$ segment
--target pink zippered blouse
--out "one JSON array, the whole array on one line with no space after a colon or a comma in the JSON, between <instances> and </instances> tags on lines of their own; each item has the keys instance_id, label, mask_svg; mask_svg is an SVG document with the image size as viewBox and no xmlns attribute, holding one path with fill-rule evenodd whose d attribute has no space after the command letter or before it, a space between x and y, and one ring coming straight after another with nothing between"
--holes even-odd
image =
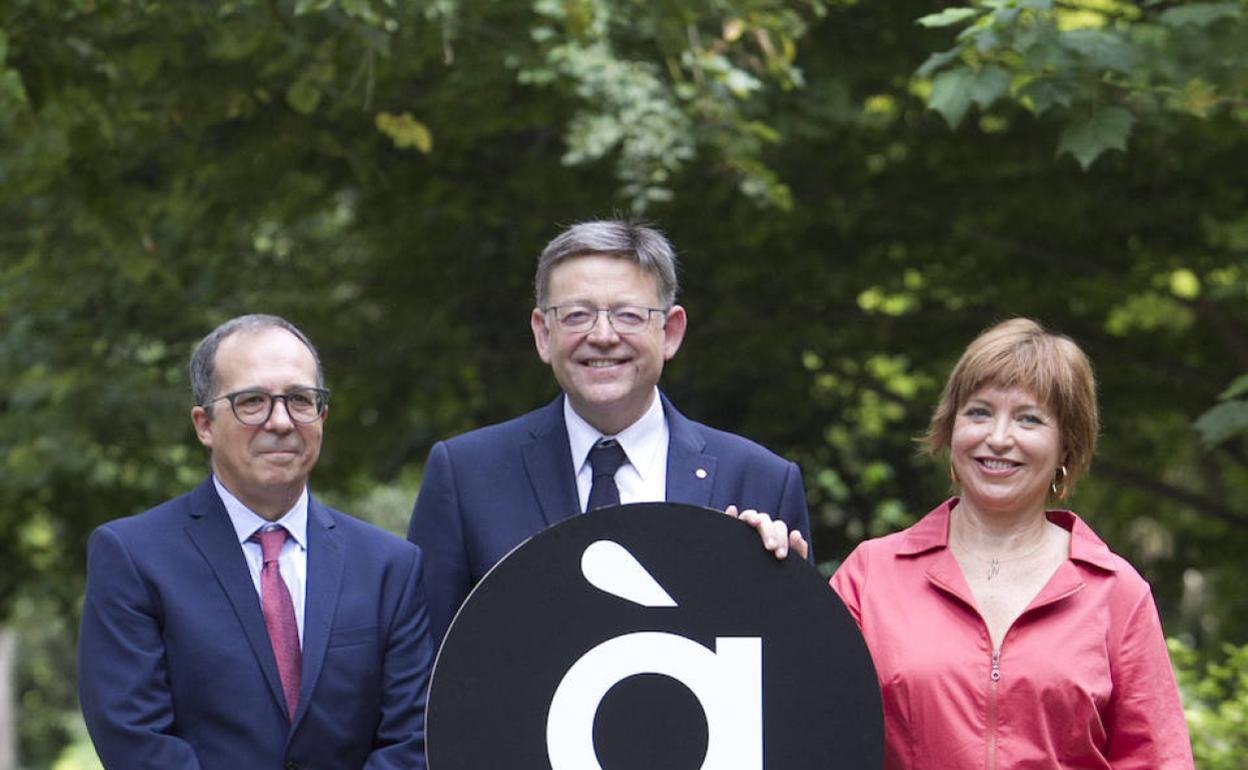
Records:
<instances>
[{"instance_id":1,"label":"pink zippered blouse","mask_svg":"<svg viewBox=\"0 0 1248 770\"><path fill-rule=\"evenodd\" d=\"M1125 560L1114 554L1073 511L1047 511L1048 519L1071 532L1070 554L1007 632L998 650L993 650L986 624L977 612L971 592L947 544L950 512L959 501L952 497L907 530L861 543L829 581L861 628L879 677L884 710L887 770L1020 770L1070 768L1106 770L1193 770L1190 742L1164 638L1149 586Z\"/></svg>"}]
</instances>

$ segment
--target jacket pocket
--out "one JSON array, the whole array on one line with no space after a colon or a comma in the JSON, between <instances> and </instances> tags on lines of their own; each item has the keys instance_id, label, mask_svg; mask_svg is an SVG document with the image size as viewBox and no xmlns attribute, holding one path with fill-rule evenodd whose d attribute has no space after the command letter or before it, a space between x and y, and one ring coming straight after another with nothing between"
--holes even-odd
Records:
<instances>
[{"instance_id":1,"label":"jacket pocket","mask_svg":"<svg viewBox=\"0 0 1248 770\"><path fill-rule=\"evenodd\" d=\"M378 626L373 626L332 630L328 644L329 647L343 647L375 642L378 636Z\"/></svg>"}]
</instances>

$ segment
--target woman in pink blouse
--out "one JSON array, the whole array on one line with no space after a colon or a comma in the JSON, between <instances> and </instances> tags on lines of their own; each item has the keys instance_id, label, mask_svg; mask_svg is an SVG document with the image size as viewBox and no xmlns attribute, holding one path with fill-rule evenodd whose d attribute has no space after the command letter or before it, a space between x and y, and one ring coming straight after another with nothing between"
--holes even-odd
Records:
<instances>
[{"instance_id":1,"label":"woman in pink blouse","mask_svg":"<svg viewBox=\"0 0 1248 770\"><path fill-rule=\"evenodd\" d=\"M874 659L882 693L888 770L1068 768L1163 770L1193 769L1189 737L1156 609L1147 583L1072 511L1047 508L1051 501L1062 501L1090 464L1098 432L1095 385L1089 361L1074 342L1025 319L1011 319L988 330L968 346L947 383L925 439L929 452L950 457L950 474L959 492L906 530L859 544L830 581L856 620ZM743 513L779 557L791 549L804 556L807 544L762 513Z\"/></svg>"}]
</instances>

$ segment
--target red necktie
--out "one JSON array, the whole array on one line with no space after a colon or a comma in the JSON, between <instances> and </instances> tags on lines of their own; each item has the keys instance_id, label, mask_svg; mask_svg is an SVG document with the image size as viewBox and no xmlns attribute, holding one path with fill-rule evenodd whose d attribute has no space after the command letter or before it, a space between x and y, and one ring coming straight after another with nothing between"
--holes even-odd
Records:
<instances>
[{"instance_id":1,"label":"red necktie","mask_svg":"<svg viewBox=\"0 0 1248 770\"><path fill-rule=\"evenodd\" d=\"M284 528L278 527L265 531L257 531L252 537L262 545L263 565L261 572L261 591L263 616L275 657L288 709L288 716L293 719L298 703L301 678L301 650L296 619L290 593L280 573L279 555L288 534Z\"/></svg>"}]
</instances>

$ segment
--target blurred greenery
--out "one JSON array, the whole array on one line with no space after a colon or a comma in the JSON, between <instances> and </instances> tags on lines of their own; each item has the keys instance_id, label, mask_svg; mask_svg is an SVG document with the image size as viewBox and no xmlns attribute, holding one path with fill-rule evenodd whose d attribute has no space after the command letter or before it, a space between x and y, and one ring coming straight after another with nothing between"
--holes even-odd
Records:
<instances>
[{"instance_id":1,"label":"blurred greenery","mask_svg":"<svg viewBox=\"0 0 1248 770\"><path fill-rule=\"evenodd\" d=\"M1225 645L1222 656L1202 668L1198 662L1199 656L1190 648L1172 639L1171 649L1185 703L1185 709L1193 738L1194 759L1199 770L1240 770L1248 753L1248 670L1248 646Z\"/></svg>"},{"instance_id":2,"label":"blurred greenery","mask_svg":"<svg viewBox=\"0 0 1248 770\"><path fill-rule=\"evenodd\" d=\"M1196 744L1239 746L1246 732L1228 672L1243 671L1248 615L1241 588L1248 575L1248 385L1248 2L980 0L961 7L837 0L514 0L228 0L0 0L0 615L21 634L21 758L28 768L51 768L76 735L72 650L89 531L103 521L142 510L195 484L207 466L190 428L185 362L195 342L219 321L245 311L287 315L319 343L334 398L315 490L336 504L402 532L428 447L438 438L526 411L555 394L526 328L535 253L565 223L617 213L643 215L663 227L680 251L691 332L663 383L690 416L753 437L803 465L821 566L831 570L857 540L907 525L948 493L943 464L917 455L914 446L951 364L976 332L1009 315L1028 315L1074 337L1096 362L1105 423L1097 463L1071 504L1152 582L1168 633L1176 637Z\"/></svg>"}]
</instances>

